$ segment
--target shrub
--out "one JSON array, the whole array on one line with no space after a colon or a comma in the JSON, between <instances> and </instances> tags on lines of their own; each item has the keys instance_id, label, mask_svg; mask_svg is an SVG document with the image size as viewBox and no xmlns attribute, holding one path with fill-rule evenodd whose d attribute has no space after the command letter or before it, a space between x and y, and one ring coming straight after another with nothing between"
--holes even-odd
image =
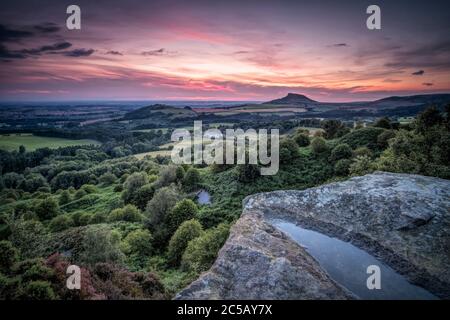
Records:
<instances>
[{"instance_id":1,"label":"shrub","mask_svg":"<svg viewBox=\"0 0 450 320\"><path fill-rule=\"evenodd\" d=\"M238 165L236 166L237 170L237 180L240 182L247 183L255 181L260 175L260 170L257 165L253 164L241 164L243 165Z\"/></svg>"},{"instance_id":2,"label":"shrub","mask_svg":"<svg viewBox=\"0 0 450 320\"><path fill-rule=\"evenodd\" d=\"M0 241L0 271L6 273L8 273L15 262L17 262L18 256L18 250L14 247L10 241Z\"/></svg>"},{"instance_id":3,"label":"shrub","mask_svg":"<svg viewBox=\"0 0 450 320\"><path fill-rule=\"evenodd\" d=\"M353 151L353 156L355 157L362 156L366 156L371 158L373 155L373 153L369 148L365 147L360 147Z\"/></svg>"},{"instance_id":4,"label":"shrub","mask_svg":"<svg viewBox=\"0 0 450 320\"><path fill-rule=\"evenodd\" d=\"M374 167L370 158L366 156L358 156L350 166L349 170L351 175L364 175L373 172L374 168Z\"/></svg>"},{"instance_id":5,"label":"shrub","mask_svg":"<svg viewBox=\"0 0 450 320\"><path fill-rule=\"evenodd\" d=\"M126 180L123 186L124 190L122 193L122 199L123 199L125 203L132 203L134 199L135 194L138 189L147 184L148 184L148 178L146 173L144 172L136 172L132 174L126 179Z\"/></svg>"},{"instance_id":6,"label":"shrub","mask_svg":"<svg viewBox=\"0 0 450 320\"><path fill-rule=\"evenodd\" d=\"M383 149L387 148L389 144L389 140L395 137L396 133L394 130L386 130L380 134L377 138L377 143L380 148Z\"/></svg>"},{"instance_id":7,"label":"shrub","mask_svg":"<svg viewBox=\"0 0 450 320\"><path fill-rule=\"evenodd\" d=\"M79 189L75 192L74 197L74 198L78 200L82 198L87 195L87 192L83 189Z\"/></svg>"},{"instance_id":8,"label":"shrub","mask_svg":"<svg viewBox=\"0 0 450 320\"><path fill-rule=\"evenodd\" d=\"M151 246L152 237L149 231L144 229L140 229L133 231L128 234L123 241L122 246L122 250L127 254L150 255L152 252L152 244Z\"/></svg>"},{"instance_id":9,"label":"shrub","mask_svg":"<svg viewBox=\"0 0 450 320\"><path fill-rule=\"evenodd\" d=\"M114 174L110 172L107 172L105 173L99 177L99 182L104 185L106 186L114 184L116 182L117 178Z\"/></svg>"},{"instance_id":10,"label":"shrub","mask_svg":"<svg viewBox=\"0 0 450 320\"><path fill-rule=\"evenodd\" d=\"M85 233L83 243L82 251L80 255L80 261L94 267L96 263L102 262L109 263L121 263L124 257L118 246L118 240L113 235L110 229L101 225L90 226Z\"/></svg>"},{"instance_id":11,"label":"shrub","mask_svg":"<svg viewBox=\"0 0 450 320\"><path fill-rule=\"evenodd\" d=\"M50 283L46 281L42 281L38 280L39 281L33 281L27 284L24 289L24 298L27 300L52 300L56 299L56 296L52 288Z\"/></svg>"},{"instance_id":12,"label":"shrub","mask_svg":"<svg viewBox=\"0 0 450 320\"><path fill-rule=\"evenodd\" d=\"M371 149L377 149L378 147L377 140L379 135L386 130L382 128L372 127L367 127L362 129L354 130L347 134L340 139L340 142L348 144L353 150L359 147L365 146Z\"/></svg>"},{"instance_id":13,"label":"shrub","mask_svg":"<svg viewBox=\"0 0 450 320\"><path fill-rule=\"evenodd\" d=\"M352 162L350 159L342 159L337 161L334 167L334 171L336 175L341 176L347 176L349 173L350 166Z\"/></svg>"},{"instance_id":14,"label":"shrub","mask_svg":"<svg viewBox=\"0 0 450 320\"><path fill-rule=\"evenodd\" d=\"M280 143L280 148L279 155L281 164L282 163L288 163L299 156L299 152L297 143L292 139L283 139Z\"/></svg>"},{"instance_id":15,"label":"shrub","mask_svg":"<svg viewBox=\"0 0 450 320\"><path fill-rule=\"evenodd\" d=\"M195 216L198 211L198 207L192 200L188 199L183 199L175 205L173 209L169 213L167 219L167 224L169 228L170 233L174 232L184 221L191 219Z\"/></svg>"},{"instance_id":16,"label":"shrub","mask_svg":"<svg viewBox=\"0 0 450 320\"><path fill-rule=\"evenodd\" d=\"M203 230L201 225L196 219L192 219L182 223L171 238L169 243L168 250L168 255L169 263L175 266L178 266L181 260L181 258L189 242L190 241L198 237L202 234Z\"/></svg>"},{"instance_id":17,"label":"shrub","mask_svg":"<svg viewBox=\"0 0 450 320\"><path fill-rule=\"evenodd\" d=\"M144 217L138 208L133 205L129 204L122 208L114 209L110 214L108 220L111 221L121 221L136 222L140 222L142 221Z\"/></svg>"},{"instance_id":18,"label":"shrub","mask_svg":"<svg viewBox=\"0 0 450 320\"><path fill-rule=\"evenodd\" d=\"M58 215L59 211L59 206L55 199L53 197L49 197L45 199L40 201L34 210L34 211L41 221L42 220L47 220L52 218Z\"/></svg>"},{"instance_id":19,"label":"shrub","mask_svg":"<svg viewBox=\"0 0 450 320\"><path fill-rule=\"evenodd\" d=\"M39 256L42 256L48 240L46 231L42 224L38 221L34 220L19 220L14 222L11 226L11 231L10 240L14 247L15 247L20 251L22 258L31 258Z\"/></svg>"},{"instance_id":20,"label":"shrub","mask_svg":"<svg viewBox=\"0 0 450 320\"><path fill-rule=\"evenodd\" d=\"M298 133L300 134L296 134L294 138L295 140L295 141L299 147L305 147L309 145L310 143L310 139L308 135L304 133Z\"/></svg>"},{"instance_id":21,"label":"shrub","mask_svg":"<svg viewBox=\"0 0 450 320\"><path fill-rule=\"evenodd\" d=\"M391 127L391 123L389 119L390 118L384 117L379 119L375 122L374 127L384 128L385 129L390 129Z\"/></svg>"},{"instance_id":22,"label":"shrub","mask_svg":"<svg viewBox=\"0 0 450 320\"><path fill-rule=\"evenodd\" d=\"M324 137L327 139L331 139L335 138L337 133L338 133L339 129L341 129L343 125L342 125L341 121L337 120L327 120L322 122L321 126L324 131Z\"/></svg>"},{"instance_id":23,"label":"shrub","mask_svg":"<svg viewBox=\"0 0 450 320\"><path fill-rule=\"evenodd\" d=\"M348 144L339 144L331 150L330 160L331 162L335 162L342 159L347 159L352 157L352 150Z\"/></svg>"},{"instance_id":24,"label":"shrub","mask_svg":"<svg viewBox=\"0 0 450 320\"><path fill-rule=\"evenodd\" d=\"M322 153L328 150L328 148L325 139L321 137L316 137L312 140L311 145L311 146L313 153L317 155Z\"/></svg>"},{"instance_id":25,"label":"shrub","mask_svg":"<svg viewBox=\"0 0 450 320\"><path fill-rule=\"evenodd\" d=\"M71 195L68 190L63 190L59 197L59 205L64 205L70 202L71 202Z\"/></svg>"},{"instance_id":26,"label":"shrub","mask_svg":"<svg viewBox=\"0 0 450 320\"><path fill-rule=\"evenodd\" d=\"M200 182L200 174L198 170L194 168L189 168L186 173L183 179L183 186L188 190L193 190L197 189Z\"/></svg>"},{"instance_id":27,"label":"shrub","mask_svg":"<svg viewBox=\"0 0 450 320\"><path fill-rule=\"evenodd\" d=\"M182 265L183 269L196 272L200 272L208 269L216 257L218 252L228 237L229 227L227 224L221 224L216 227L208 230L200 236L190 241L182 257Z\"/></svg>"},{"instance_id":28,"label":"shrub","mask_svg":"<svg viewBox=\"0 0 450 320\"><path fill-rule=\"evenodd\" d=\"M50 221L49 225L49 229L54 232L57 232L62 231L74 226L74 222L72 218L66 214L61 215L57 216Z\"/></svg>"}]
</instances>

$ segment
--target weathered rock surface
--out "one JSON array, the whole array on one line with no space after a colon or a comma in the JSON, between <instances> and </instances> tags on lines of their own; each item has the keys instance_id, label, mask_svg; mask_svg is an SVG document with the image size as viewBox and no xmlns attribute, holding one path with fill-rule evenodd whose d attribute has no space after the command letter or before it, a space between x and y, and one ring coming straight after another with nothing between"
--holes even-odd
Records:
<instances>
[{"instance_id":1,"label":"weathered rock surface","mask_svg":"<svg viewBox=\"0 0 450 320\"><path fill-rule=\"evenodd\" d=\"M423 287L441 298L450 298L450 225L450 181L424 176L377 172L372 174L301 191L278 191L253 195L245 198L243 214L231 231L230 236L211 269L177 295L177 299L348 299L354 296L334 282L308 253L288 237L270 225L271 218L282 218L307 228L348 241L372 254L406 277L413 283Z\"/></svg>"}]
</instances>

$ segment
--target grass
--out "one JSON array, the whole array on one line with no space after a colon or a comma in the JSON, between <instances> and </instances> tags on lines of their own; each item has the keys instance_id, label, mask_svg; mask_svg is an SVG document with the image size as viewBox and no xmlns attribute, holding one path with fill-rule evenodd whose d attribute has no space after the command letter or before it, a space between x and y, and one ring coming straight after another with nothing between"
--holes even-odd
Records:
<instances>
[{"instance_id":1,"label":"grass","mask_svg":"<svg viewBox=\"0 0 450 320\"><path fill-rule=\"evenodd\" d=\"M46 147L51 148L56 148L69 146L84 145L96 145L101 144L97 141L88 139L74 140L76 139L68 139L52 137L47 137L35 136L31 134L8 134L0 135L0 149L9 151L18 150L21 145L25 147L27 151L33 151L37 149Z\"/></svg>"}]
</instances>

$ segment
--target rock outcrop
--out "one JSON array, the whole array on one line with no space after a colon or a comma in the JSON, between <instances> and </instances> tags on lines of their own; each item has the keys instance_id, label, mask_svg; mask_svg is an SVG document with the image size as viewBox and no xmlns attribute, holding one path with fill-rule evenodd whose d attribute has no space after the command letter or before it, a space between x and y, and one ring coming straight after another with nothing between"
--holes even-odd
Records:
<instances>
[{"instance_id":1,"label":"rock outcrop","mask_svg":"<svg viewBox=\"0 0 450 320\"><path fill-rule=\"evenodd\" d=\"M350 242L372 254L403 275L411 282L442 298L450 299L450 210L450 181L424 176L377 172L372 174L301 191L280 191L258 194L247 197L243 202L243 215L232 228L229 237L212 268L177 295L176 299L347 299L355 297L332 280L314 259L300 246L270 224L272 218L286 219L299 225Z\"/></svg>"}]
</instances>

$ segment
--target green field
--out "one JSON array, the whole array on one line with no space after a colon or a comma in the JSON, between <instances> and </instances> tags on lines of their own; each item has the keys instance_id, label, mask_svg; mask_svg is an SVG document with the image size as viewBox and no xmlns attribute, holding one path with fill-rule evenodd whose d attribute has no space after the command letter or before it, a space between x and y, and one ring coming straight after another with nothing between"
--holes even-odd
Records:
<instances>
[{"instance_id":1,"label":"green field","mask_svg":"<svg viewBox=\"0 0 450 320\"><path fill-rule=\"evenodd\" d=\"M92 144L97 145L101 144L97 141L88 139L74 140L76 139L68 139L52 137L47 137L35 136L31 134L5 134L0 136L0 149L9 151L18 150L21 145L25 147L27 151L32 151L37 149L46 147L51 148L56 148L69 146L84 145L88 145Z\"/></svg>"}]
</instances>

